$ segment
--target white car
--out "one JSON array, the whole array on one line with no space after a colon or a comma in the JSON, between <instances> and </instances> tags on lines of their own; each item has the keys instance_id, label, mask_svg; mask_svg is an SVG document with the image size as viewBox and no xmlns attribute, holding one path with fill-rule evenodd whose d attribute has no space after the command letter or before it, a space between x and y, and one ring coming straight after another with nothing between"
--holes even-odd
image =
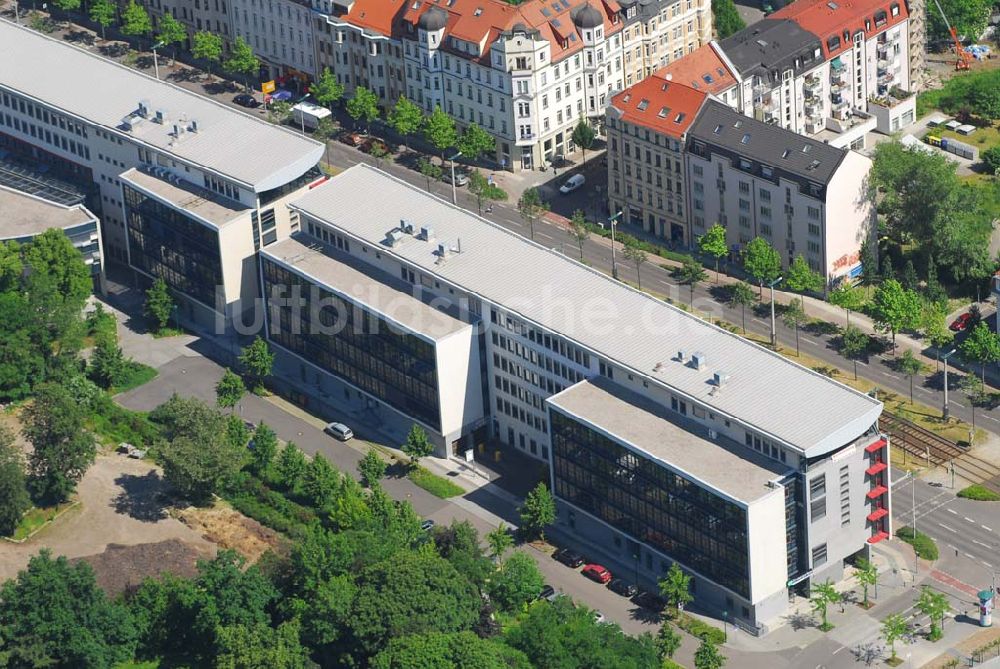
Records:
<instances>
[{"instance_id":1,"label":"white car","mask_svg":"<svg viewBox=\"0 0 1000 669\"><path fill-rule=\"evenodd\" d=\"M336 422L332 422L325 427L324 431L340 441L347 441L353 438L353 431L347 426L342 423Z\"/></svg>"},{"instance_id":2,"label":"white car","mask_svg":"<svg viewBox=\"0 0 1000 669\"><path fill-rule=\"evenodd\" d=\"M568 194L578 189L584 185L585 181L585 177L579 173L568 178L558 190L563 194Z\"/></svg>"}]
</instances>

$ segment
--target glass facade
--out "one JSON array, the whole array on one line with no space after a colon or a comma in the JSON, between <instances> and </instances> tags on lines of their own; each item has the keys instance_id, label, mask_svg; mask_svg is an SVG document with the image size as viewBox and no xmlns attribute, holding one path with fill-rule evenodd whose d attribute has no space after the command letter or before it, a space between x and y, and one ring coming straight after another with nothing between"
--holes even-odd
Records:
<instances>
[{"instance_id":1,"label":"glass facade","mask_svg":"<svg viewBox=\"0 0 1000 669\"><path fill-rule=\"evenodd\" d=\"M624 447L553 408L551 412L551 430L555 491L558 496L602 520L616 529L652 547L749 600L749 572L746 510L712 493L671 470Z\"/></svg>"},{"instance_id":2,"label":"glass facade","mask_svg":"<svg viewBox=\"0 0 1000 669\"><path fill-rule=\"evenodd\" d=\"M794 579L807 570L805 555L806 540L804 535L805 515L802 493L803 489L802 478L801 474L794 474L781 481L785 489L786 550L786 560L789 580Z\"/></svg>"},{"instance_id":3,"label":"glass facade","mask_svg":"<svg viewBox=\"0 0 1000 669\"><path fill-rule=\"evenodd\" d=\"M132 266L152 276L162 278L172 288L214 308L216 301L216 288L223 285L222 269L217 231L202 224L128 186L123 184L130 256Z\"/></svg>"},{"instance_id":4,"label":"glass facade","mask_svg":"<svg viewBox=\"0 0 1000 669\"><path fill-rule=\"evenodd\" d=\"M440 431L439 393L434 345L412 334L401 332L398 327L320 287L313 290L311 282L266 258L261 258L270 339L314 364L339 377L404 413ZM292 296L292 286L300 286L302 304L294 306L272 302L273 296ZM321 322L312 328L313 316Z\"/></svg>"}]
</instances>

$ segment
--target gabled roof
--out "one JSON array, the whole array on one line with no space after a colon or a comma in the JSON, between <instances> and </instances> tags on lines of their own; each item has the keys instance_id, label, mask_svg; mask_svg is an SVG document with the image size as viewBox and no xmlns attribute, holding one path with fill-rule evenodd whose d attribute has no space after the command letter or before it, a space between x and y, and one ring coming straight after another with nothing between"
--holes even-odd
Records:
<instances>
[{"instance_id":1,"label":"gabled roof","mask_svg":"<svg viewBox=\"0 0 1000 669\"><path fill-rule=\"evenodd\" d=\"M772 19L787 19L795 22L804 29L820 36L825 57L829 59L841 52L851 41L857 32L863 31L868 39L906 20L909 16L906 0L797 0L771 15Z\"/></svg>"},{"instance_id":2,"label":"gabled roof","mask_svg":"<svg viewBox=\"0 0 1000 669\"><path fill-rule=\"evenodd\" d=\"M684 84L654 74L627 88L613 97L609 107L609 112L626 122L648 128L662 134L681 139L691 126L707 97L707 93L696 90Z\"/></svg>"},{"instance_id":3,"label":"gabled roof","mask_svg":"<svg viewBox=\"0 0 1000 669\"><path fill-rule=\"evenodd\" d=\"M710 43L704 45L687 55L670 63L656 72L657 76L690 86L695 89L712 94L719 94L736 85L735 77L717 51L717 45Z\"/></svg>"},{"instance_id":4,"label":"gabled roof","mask_svg":"<svg viewBox=\"0 0 1000 669\"><path fill-rule=\"evenodd\" d=\"M796 76L817 66L823 59L820 38L789 19L766 18L734 34L720 42L720 47L745 80L753 75L772 83L779 83L783 70L792 69Z\"/></svg>"}]
</instances>

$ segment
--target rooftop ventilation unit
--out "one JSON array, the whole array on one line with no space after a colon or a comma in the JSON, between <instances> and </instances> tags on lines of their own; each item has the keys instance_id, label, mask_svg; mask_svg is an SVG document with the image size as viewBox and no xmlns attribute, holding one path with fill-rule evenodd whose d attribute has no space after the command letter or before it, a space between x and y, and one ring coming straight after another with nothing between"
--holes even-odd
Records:
<instances>
[{"instance_id":1,"label":"rooftop ventilation unit","mask_svg":"<svg viewBox=\"0 0 1000 669\"><path fill-rule=\"evenodd\" d=\"M193 119L189 121L188 130L193 133L197 133L199 130L199 125L197 120Z\"/></svg>"},{"instance_id":2,"label":"rooftop ventilation unit","mask_svg":"<svg viewBox=\"0 0 1000 669\"><path fill-rule=\"evenodd\" d=\"M174 124L172 133L174 137L178 140L182 138L185 132L185 127L180 124Z\"/></svg>"},{"instance_id":3,"label":"rooftop ventilation unit","mask_svg":"<svg viewBox=\"0 0 1000 669\"><path fill-rule=\"evenodd\" d=\"M441 260L448 258L451 252L451 250L448 243L444 242L438 244L437 249L437 254Z\"/></svg>"},{"instance_id":4,"label":"rooftop ventilation unit","mask_svg":"<svg viewBox=\"0 0 1000 669\"><path fill-rule=\"evenodd\" d=\"M677 354L677 355L676 359L680 362L682 363L686 362L687 358L687 353L684 349L680 349Z\"/></svg>"},{"instance_id":5,"label":"rooftop ventilation unit","mask_svg":"<svg viewBox=\"0 0 1000 669\"><path fill-rule=\"evenodd\" d=\"M137 112L139 116L144 118L148 117L149 113L149 102L146 100L140 100L138 104Z\"/></svg>"},{"instance_id":6,"label":"rooftop ventilation unit","mask_svg":"<svg viewBox=\"0 0 1000 669\"><path fill-rule=\"evenodd\" d=\"M404 234L401 230L397 229L393 229L387 234L386 243L389 247L395 247L403 240Z\"/></svg>"},{"instance_id":7,"label":"rooftop ventilation unit","mask_svg":"<svg viewBox=\"0 0 1000 669\"><path fill-rule=\"evenodd\" d=\"M719 371L714 374L713 383L715 386L720 388L726 385L730 379L730 375L727 373Z\"/></svg>"},{"instance_id":8,"label":"rooftop ventilation unit","mask_svg":"<svg viewBox=\"0 0 1000 669\"><path fill-rule=\"evenodd\" d=\"M707 362L705 354L701 352L695 352L691 358L691 363L694 368L699 370L704 368Z\"/></svg>"},{"instance_id":9,"label":"rooftop ventilation unit","mask_svg":"<svg viewBox=\"0 0 1000 669\"><path fill-rule=\"evenodd\" d=\"M431 226L422 226L420 230L420 237L425 241L431 242L434 238L434 228Z\"/></svg>"},{"instance_id":10,"label":"rooftop ventilation unit","mask_svg":"<svg viewBox=\"0 0 1000 669\"><path fill-rule=\"evenodd\" d=\"M400 224L400 230L406 234L412 235L414 232L414 227L413 223L405 219L401 219Z\"/></svg>"},{"instance_id":11,"label":"rooftop ventilation unit","mask_svg":"<svg viewBox=\"0 0 1000 669\"><path fill-rule=\"evenodd\" d=\"M159 109L155 111L155 116L154 121L160 124L164 124L167 119L167 114L166 110Z\"/></svg>"}]
</instances>

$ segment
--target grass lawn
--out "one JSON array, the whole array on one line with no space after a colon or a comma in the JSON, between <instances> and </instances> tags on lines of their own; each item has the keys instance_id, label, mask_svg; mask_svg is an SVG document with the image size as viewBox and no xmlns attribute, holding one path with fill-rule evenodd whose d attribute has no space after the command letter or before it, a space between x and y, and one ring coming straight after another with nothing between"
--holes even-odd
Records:
<instances>
[{"instance_id":1,"label":"grass lawn","mask_svg":"<svg viewBox=\"0 0 1000 669\"><path fill-rule=\"evenodd\" d=\"M918 530L914 537L914 532L912 528L908 526L902 526L896 532L896 537L912 546L919 557L928 560L934 560L938 559L939 555L937 544L932 538Z\"/></svg>"},{"instance_id":2,"label":"grass lawn","mask_svg":"<svg viewBox=\"0 0 1000 669\"><path fill-rule=\"evenodd\" d=\"M993 491L979 484L974 484L960 490L957 494L958 497L977 501L988 501L986 502L1000 501L1000 495Z\"/></svg>"},{"instance_id":3,"label":"grass lawn","mask_svg":"<svg viewBox=\"0 0 1000 669\"><path fill-rule=\"evenodd\" d=\"M17 541L21 541L26 539L46 524L50 522L77 503L71 501L52 507L47 507L43 508L33 507L25 513L11 538Z\"/></svg>"},{"instance_id":4,"label":"grass lawn","mask_svg":"<svg viewBox=\"0 0 1000 669\"><path fill-rule=\"evenodd\" d=\"M110 394L113 395L125 392L145 384L157 376L158 373L156 369L138 362L131 361L129 367L128 371L121 383L110 389Z\"/></svg>"},{"instance_id":5,"label":"grass lawn","mask_svg":"<svg viewBox=\"0 0 1000 669\"><path fill-rule=\"evenodd\" d=\"M411 469L407 475L412 482L434 495L440 498L445 499L465 494L465 490L448 479L436 475L422 467L418 466Z\"/></svg>"},{"instance_id":6,"label":"grass lawn","mask_svg":"<svg viewBox=\"0 0 1000 669\"><path fill-rule=\"evenodd\" d=\"M179 329L168 327L161 329L152 331L152 336L156 339L177 336L188 334L183 329Z\"/></svg>"},{"instance_id":7,"label":"grass lawn","mask_svg":"<svg viewBox=\"0 0 1000 669\"><path fill-rule=\"evenodd\" d=\"M966 136L952 130L947 129L943 127L929 128L927 134L953 139L978 148L981 152L994 146L1000 145L1000 128L995 124L989 127L982 127L978 129L970 135Z\"/></svg>"}]
</instances>

